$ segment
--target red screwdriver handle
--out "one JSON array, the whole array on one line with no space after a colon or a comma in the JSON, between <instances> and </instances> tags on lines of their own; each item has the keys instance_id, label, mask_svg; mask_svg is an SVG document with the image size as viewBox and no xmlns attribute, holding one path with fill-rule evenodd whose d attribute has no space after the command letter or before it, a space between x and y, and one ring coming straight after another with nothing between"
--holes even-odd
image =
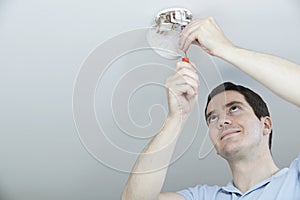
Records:
<instances>
[{"instance_id":1,"label":"red screwdriver handle","mask_svg":"<svg viewBox=\"0 0 300 200\"><path fill-rule=\"evenodd\" d=\"M190 62L189 59L190 58L184 57L183 56L182 61L185 62L189 63Z\"/></svg>"}]
</instances>

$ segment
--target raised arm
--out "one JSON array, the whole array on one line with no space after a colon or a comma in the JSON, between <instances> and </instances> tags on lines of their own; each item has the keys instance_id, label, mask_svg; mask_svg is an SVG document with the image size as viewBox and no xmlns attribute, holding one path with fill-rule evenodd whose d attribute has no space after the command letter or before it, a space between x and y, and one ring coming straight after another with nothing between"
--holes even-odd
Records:
<instances>
[{"instance_id":1,"label":"raised arm","mask_svg":"<svg viewBox=\"0 0 300 200\"><path fill-rule=\"evenodd\" d=\"M178 139L184 124L192 110L196 102L197 102L199 79L195 69L191 64L187 63L179 62L176 68L176 73L169 78L166 83L167 92L168 96L169 112L168 116L162 128L150 142L139 156L132 170L122 195L122 200L184 200L183 196L175 193L164 193L160 194L166 175L168 167Z\"/></svg>"},{"instance_id":2,"label":"raised arm","mask_svg":"<svg viewBox=\"0 0 300 200\"><path fill-rule=\"evenodd\" d=\"M299 88L300 82L300 66L292 62L277 56L257 52L241 48L234 45L225 37L222 31L212 17L204 19L198 19L191 22L181 33L179 42L182 49L186 51L192 43L197 44L202 47L205 51L211 55L219 57L234 65L255 79L263 84L279 96L296 105L296 106L300 107L300 92Z\"/></svg>"}]
</instances>

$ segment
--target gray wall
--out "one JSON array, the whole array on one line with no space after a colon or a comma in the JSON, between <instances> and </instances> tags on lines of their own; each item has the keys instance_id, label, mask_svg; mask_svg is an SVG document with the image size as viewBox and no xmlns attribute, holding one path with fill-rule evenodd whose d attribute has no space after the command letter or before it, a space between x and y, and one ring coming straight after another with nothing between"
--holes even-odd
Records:
<instances>
[{"instance_id":1,"label":"gray wall","mask_svg":"<svg viewBox=\"0 0 300 200\"><path fill-rule=\"evenodd\" d=\"M239 46L282 56L300 64L300 45L299 41L300 29L300 4L298 0L255 0L235 1L231 0L217 1L206 0L198 1L169 1L102 1L88 0L84 1L56 0L0 0L0 120L0 200L75 200L118 199L128 177L128 172L133 164L137 154L159 129L167 112L167 105L163 84L166 77L172 73L177 60L166 60L148 49L145 40L145 29L159 10L170 7L185 7L191 10L195 18L210 16L214 16L230 40ZM273 153L276 163L281 167L286 167L298 155L300 138L298 134L298 126L300 115L299 109L276 96L261 85L227 63L216 58L209 57L196 47L192 47L188 53L193 61L197 64L201 77L202 86L198 105L185 128L172 162L163 190L174 191L201 183L214 184L225 184L232 178L225 161L217 157L206 136L207 130L202 116L205 96L212 87L222 81L229 80L249 86L264 96L270 108L274 123L274 142Z\"/></svg>"}]
</instances>

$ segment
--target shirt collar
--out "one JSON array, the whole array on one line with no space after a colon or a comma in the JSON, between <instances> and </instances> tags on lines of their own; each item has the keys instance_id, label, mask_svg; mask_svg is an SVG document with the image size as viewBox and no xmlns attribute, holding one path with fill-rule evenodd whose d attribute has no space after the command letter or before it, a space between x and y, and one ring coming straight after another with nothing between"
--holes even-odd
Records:
<instances>
[{"instance_id":1,"label":"shirt collar","mask_svg":"<svg viewBox=\"0 0 300 200\"><path fill-rule=\"evenodd\" d=\"M264 186L265 185L266 185L274 178L280 176L284 174L288 171L288 168L283 168L285 169L282 169L278 172L269 178L262 181L251 188L244 194L237 188L234 185L233 180L229 182L226 186L220 188L226 192L231 193L236 193L240 195L246 195L246 194L251 192Z\"/></svg>"}]
</instances>

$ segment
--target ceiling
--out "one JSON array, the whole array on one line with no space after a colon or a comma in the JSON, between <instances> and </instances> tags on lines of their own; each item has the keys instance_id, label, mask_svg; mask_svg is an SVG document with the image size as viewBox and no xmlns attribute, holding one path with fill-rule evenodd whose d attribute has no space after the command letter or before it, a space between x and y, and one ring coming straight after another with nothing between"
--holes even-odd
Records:
<instances>
[{"instance_id":1,"label":"ceiling","mask_svg":"<svg viewBox=\"0 0 300 200\"><path fill-rule=\"evenodd\" d=\"M147 29L158 11L171 7L183 7L192 11L194 18L213 16L229 39L235 44L242 47L272 54L300 63L300 11L300 2L296 0L246 0L242 1L224 0L193 0L137 1L131 2L114 0L106 2L93 0L80 1L60 0L0 0L0 89L1 93L0 159L0 199L11 200L46 200L119 199L121 193L135 159L143 147L160 128L167 113L167 104L163 83L175 67L176 60L168 60L159 56L148 47L146 39ZM300 139L298 131L300 112L298 108L279 98L263 86L229 64L217 58L210 57L197 47L193 46L188 52L191 60L197 64L201 79L200 95L198 105L184 129L167 175L163 191L175 191L198 184L225 184L232 178L226 162L217 156L206 136L207 130L203 118L203 108L208 91L214 86L222 81L229 80L250 87L263 96L269 106L274 125L273 156L279 167L288 167L292 160L298 156Z\"/></svg>"}]
</instances>

